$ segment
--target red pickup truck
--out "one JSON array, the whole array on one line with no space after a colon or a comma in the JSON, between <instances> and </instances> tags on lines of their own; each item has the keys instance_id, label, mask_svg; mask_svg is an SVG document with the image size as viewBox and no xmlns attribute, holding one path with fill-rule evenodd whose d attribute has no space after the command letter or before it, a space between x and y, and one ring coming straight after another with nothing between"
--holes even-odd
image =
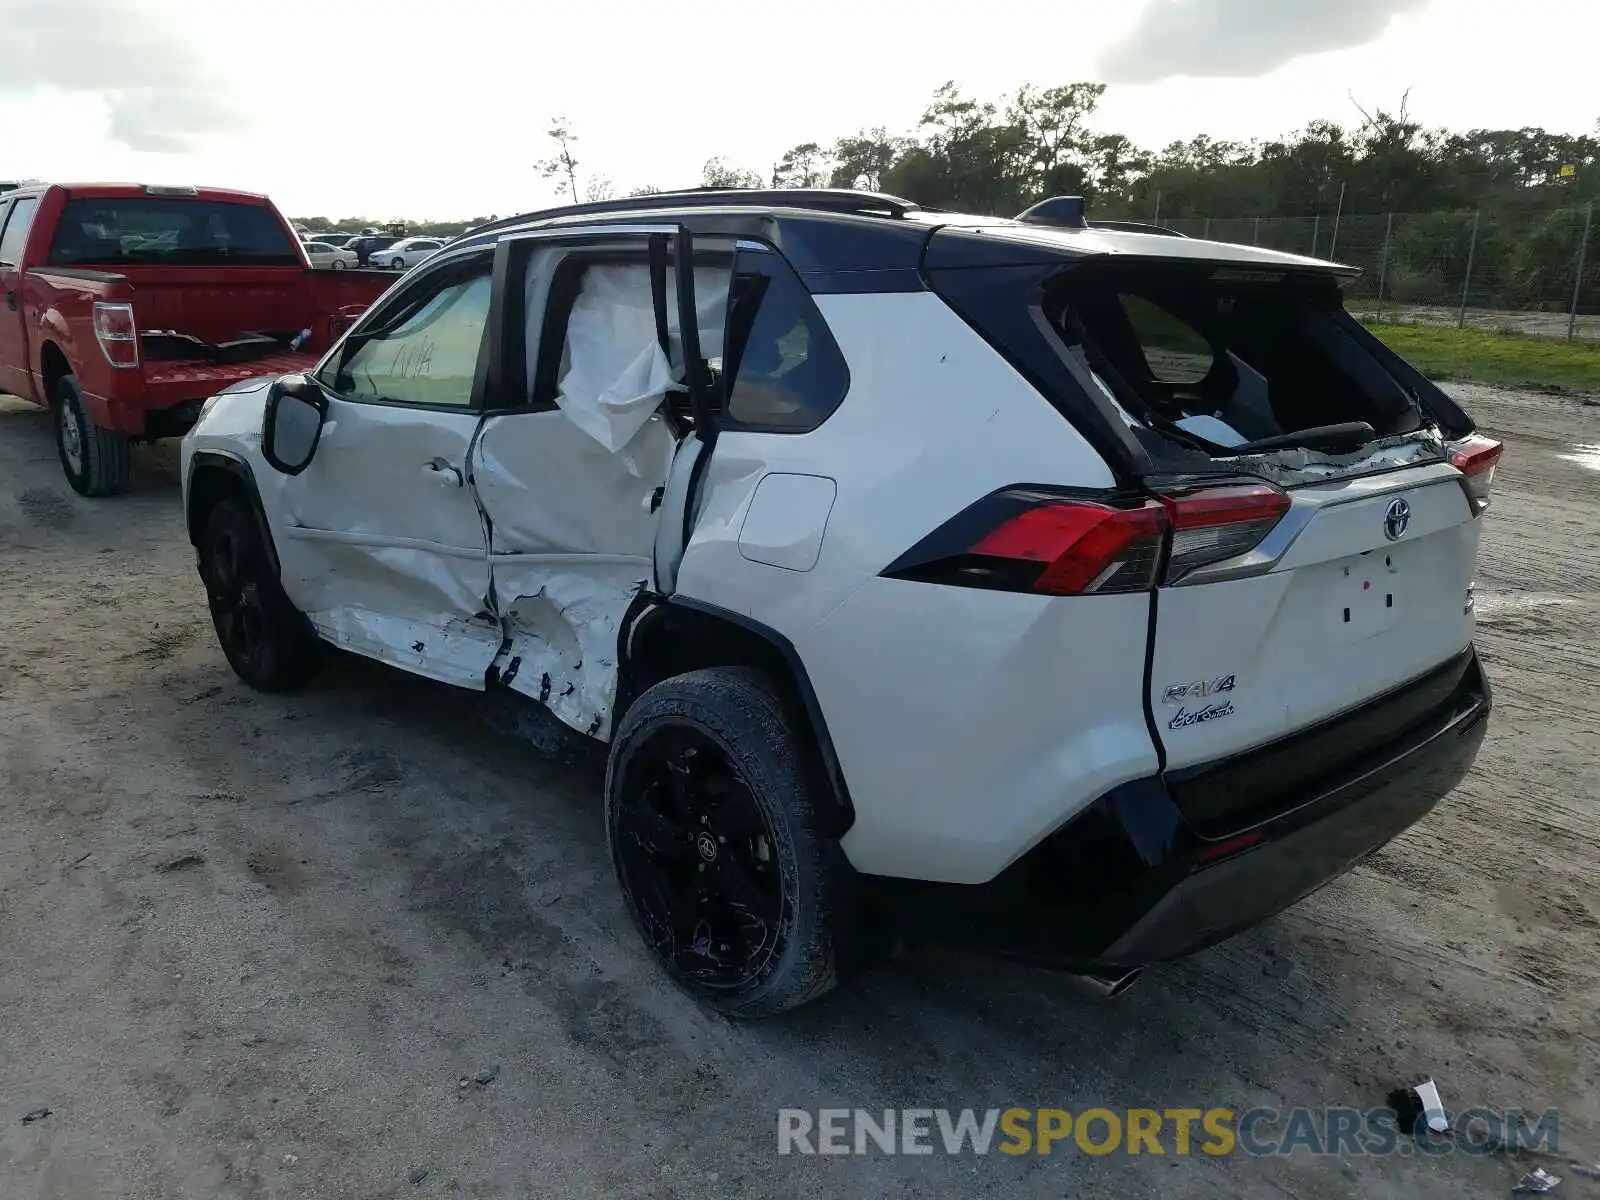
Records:
<instances>
[{"instance_id":1,"label":"red pickup truck","mask_svg":"<svg viewBox=\"0 0 1600 1200\"><path fill-rule=\"evenodd\" d=\"M314 271L288 223L266 197L221 189L122 184L35 184L0 193L0 389L52 409L60 460L73 489L90 496L113 494L128 481L130 444L186 433L206 398L235 382L256 376L308 369L367 305L394 282L390 271Z\"/></svg>"}]
</instances>

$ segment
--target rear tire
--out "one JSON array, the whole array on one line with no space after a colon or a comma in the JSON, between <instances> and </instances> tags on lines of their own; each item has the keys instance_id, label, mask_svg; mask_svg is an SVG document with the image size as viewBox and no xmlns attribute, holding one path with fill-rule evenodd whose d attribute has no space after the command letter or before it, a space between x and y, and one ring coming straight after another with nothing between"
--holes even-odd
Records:
<instances>
[{"instance_id":1,"label":"rear tire","mask_svg":"<svg viewBox=\"0 0 1600 1200\"><path fill-rule=\"evenodd\" d=\"M666 972L696 999L732 1017L774 1015L817 998L836 985L839 947L844 939L850 869L836 842L824 834L803 758L781 701L759 671L712 667L672 678L651 687L628 709L611 744L606 783L607 832L617 876L634 923Z\"/></svg>"},{"instance_id":2,"label":"rear tire","mask_svg":"<svg viewBox=\"0 0 1600 1200\"><path fill-rule=\"evenodd\" d=\"M95 425L84 406L79 386L74 376L65 374L55 383L50 396L59 459L70 486L79 494L90 497L107 496L125 489L131 473L130 445L125 437Z\"/></svg>"},{"instance_id":3,"label":"rear tire","mask_svg":"<svg viewBox=\"0 0 1600 1200\"><path fill-rule=\"evenodd\" d=\"M253 513L242 499L231 497L219 501L207 516L200 546L200 570L219 643L233 671L250 687L267 692L293 690L308 681L321 663L321 643L306 619L282 590Z\"/></svg>"}]
</instances>

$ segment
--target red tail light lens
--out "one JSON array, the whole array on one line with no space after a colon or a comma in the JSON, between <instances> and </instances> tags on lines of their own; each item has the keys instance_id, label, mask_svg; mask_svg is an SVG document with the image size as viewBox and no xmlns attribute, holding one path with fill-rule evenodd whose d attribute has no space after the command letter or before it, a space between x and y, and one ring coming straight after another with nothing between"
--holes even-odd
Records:
<instances>
[{"instance_id":1,"label":"red tail light lens","mask_svg":"<svg viewBox=\"0 0 1600 1200\"><path fill-rule=\"evenodd\" d=\"M1138 592L1176 581L1196 567L1247 552L1260 542L1290 507L1289 496L1268 484L1253 482L1224 484L1146 498L1094 499L1020 488L993 494L959 514L883 571L889 577L954 585L1067 596Z\"/></svg>"},{"instance_id":2,"label":"red tail light lens","mask_svg":"<svg viewBox=\"0 0 1600 1200\"><path fill-rule=\"evenodd\" d=\"M108 362L115 368L133 368L139 366L139 345L132 305L127 303L95 302L92 309L92 320L95 337Z\"/></svg>"},{"instance_id":3,"label":"red tail light lens","mask_svg":"<svg viewBox=\"0 0 1600 1200\"><path fill-rule=\"evenodd\" d=\"M1262 482L1206 488L1180 494L1162 496L1173 530L1165 582L1173 584L1198 567L1244 554L1259 544L1289 509L1292 502L1284 492Z\"/></svg>"},{"instance_id":4,"label":"red tail light lens","mask_svg":"<svg viewBox=\"0 0 1600 1200\"><path fill-rule=\"evenodd\" d=\"M1051 595L1075 595L1146 590L1154 581L1168 520L1161 506L1152 503L1129 509L1119 509L1097 503L1070 501L1046 504L1021 512L980 539L969 551L972 556L1040 564L1030 590Z\"/></svg>"},{"instance_id":5,"label":"red tail light lens","mask_svg":"<svg viewBox=\"0 0 1600 1200\"><path fill-rule=\"evenodd\" d=\"M1475 517L1487 509L1495 467L1503 452L1503 444L1475 433L1450 445L1452 465L1463 474L1462 483Z\"/></svg>"}]
</instances>

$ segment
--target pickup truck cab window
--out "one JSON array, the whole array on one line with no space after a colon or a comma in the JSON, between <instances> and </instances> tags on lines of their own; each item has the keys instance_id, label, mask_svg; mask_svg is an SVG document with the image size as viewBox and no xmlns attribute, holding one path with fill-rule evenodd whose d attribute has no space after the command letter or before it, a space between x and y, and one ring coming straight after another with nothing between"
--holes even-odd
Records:
<instances>
[{"instance_id":1,"label":"pickup truck cab window","mask_svg":"<svg viewBox=\"0 0 1600 1200\"><path fill-rule=\"evenodd\" d=\"M487 326L492 290L490 256L481 255L427 272L353 330L336 356L318 372L319 382L347 400L464 410L475 405L474 384Z\"/></svg>"},{"instance_id":2,"label":"pickup truck cab window","mask_svg":"<svg viewBox=\"0 0 1600 1200\"><path fill-rule=\"evenodd\" d=\"M37 197L25 197L14 201L11 211L5 218L3 232L0 232L0 264L14 266L20 261L38 203Z\"/></svg>"},{"instance_id":3,"label":"pickup truck cab window","mask_svg":"<svg viewBox=\"0 0 1600 1200\"><path fill-rule=\"evenodd\" d=\"M72 198L62 207L48 261L56 266L129 264L298 266L302 263L287 230L267 205L165 197Z\"/></svg>"}]
</instances>

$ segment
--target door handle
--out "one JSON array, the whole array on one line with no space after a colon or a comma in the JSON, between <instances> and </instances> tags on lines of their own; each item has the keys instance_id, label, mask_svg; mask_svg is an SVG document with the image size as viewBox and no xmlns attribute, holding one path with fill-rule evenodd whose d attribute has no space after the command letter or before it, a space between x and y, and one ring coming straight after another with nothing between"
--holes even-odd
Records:
<instances>
[{"instance_id":1,"label":"door handle","mask_svg":"<svg viewBox=\"0 0 1600 1200\"><path fill-rule=\"evenodd\" d=\"M439 456L424 464L423 471L431 479L444 486L460 487L464 485L464 478L459 468Z\"/></svg>"}]
</instances>

